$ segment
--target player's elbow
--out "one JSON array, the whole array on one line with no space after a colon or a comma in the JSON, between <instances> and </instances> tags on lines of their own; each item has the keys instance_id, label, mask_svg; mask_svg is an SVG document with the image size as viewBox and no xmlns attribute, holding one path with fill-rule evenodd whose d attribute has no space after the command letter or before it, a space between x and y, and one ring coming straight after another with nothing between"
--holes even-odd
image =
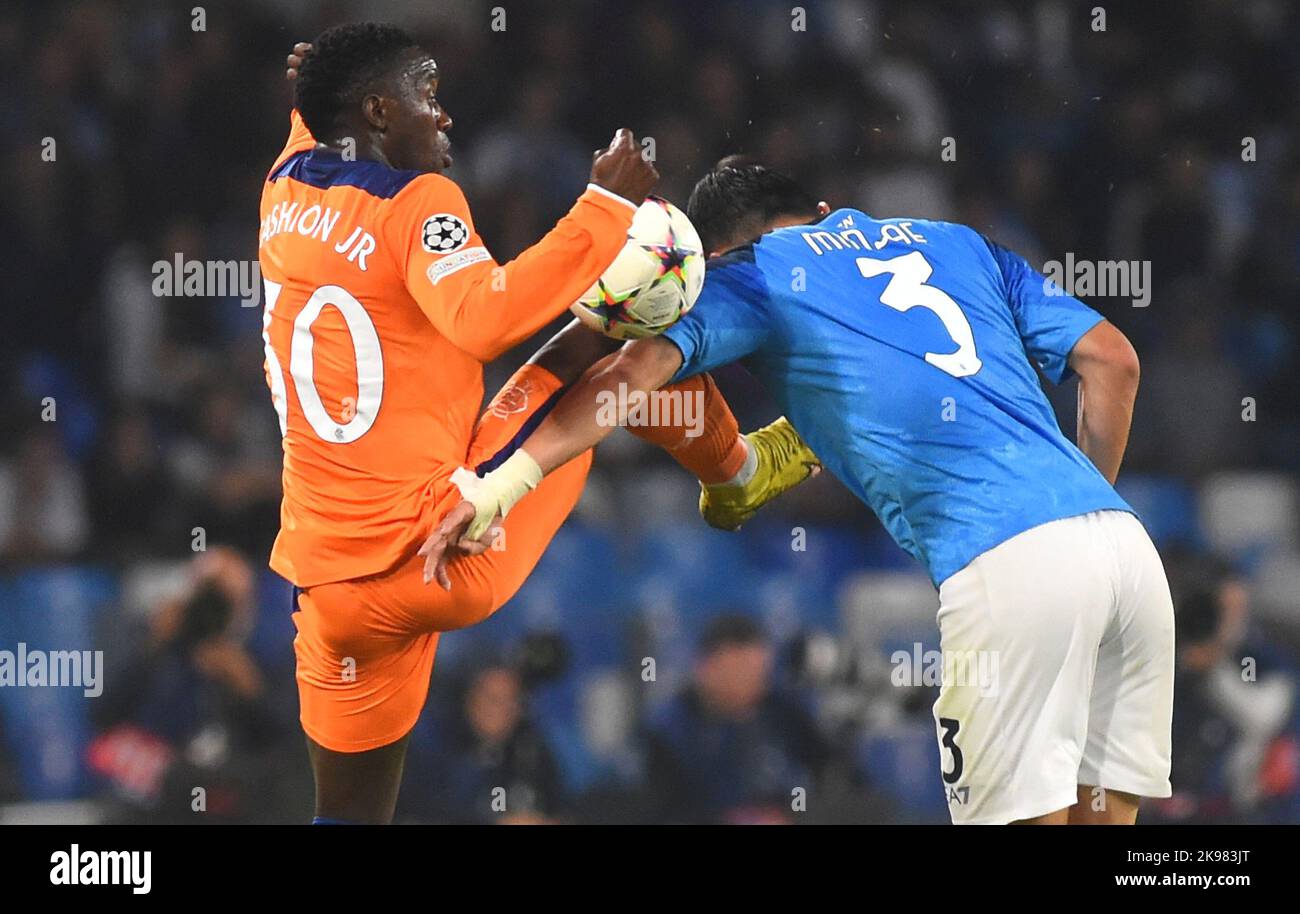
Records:
<instances>
[{"instance_id":1,"label":"player's elbow","mask_svg":"<svg viewBox=\"0 0 1300 914\"><path fill-rule=\"evenodd\" d=\"M1079 342L1072 356L1073 367L1086 382L1089 377L1104 377L1109 386L1125 389L1135 393L1140 380L1141 367L1138 354L1126 336L1110 323L1103 321L1085 335Z\"/></svg>"},{"instance_id":2,"label":"player's elbow","mask_svg":"<svg viewBox=\"0 0 1300 914\"><path fill-rule=\"evenodd\" d=\"M1099 354L1100 360L1105 370L1118 385L1136 390L1140 379L1140 361L1136 351L1126 336L1116 329L1107 339Z\"/></svg>"},{"instance_id":3,"label":"player's elbow","mask_svg":"<svg viewBox=\"0 0 1300 914\"><path fill-rule=\"evenodd\" d=\"M1141 368L1138 354L1126 336L1116 331L1116 338L1106 355L1107 362L1110 372L1120 386L1135 393L1140 381Z\"/></svg>"},{"instance_id":4,"label":"player's elbow","mask_svg":"<svg viewBox=\"0 0 1300 914\"><path fill-rule=\"evenodd\" d=\"M503 354L509 347L502 345L502 341L470 332L448 334L448 338L452 344L478 361L485 364L494 360Z\"/></svg>"}]
</instances>

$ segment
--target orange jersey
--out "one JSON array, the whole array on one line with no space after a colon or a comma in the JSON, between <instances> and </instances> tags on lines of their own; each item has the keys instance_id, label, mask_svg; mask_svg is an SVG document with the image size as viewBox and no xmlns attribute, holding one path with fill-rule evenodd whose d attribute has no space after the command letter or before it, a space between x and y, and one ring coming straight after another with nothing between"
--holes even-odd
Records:
<instances>
[{"instance_id":1,"label":"orange jersey","mask_svg":"<svg viewBox=\"0 0 1300 914\"><path fill-rule=\"evenodd\" d=\"M271 567L301 588L385 572L411 553L426 533L427 511L446 493L451 473L465 461L483 395L482 366L559 317L598 277L622 249L636 206L591 185L548 235L508 264L498 266L475 230L465 198L456 183L440 175L396 170L370 160L347 161L336 151L319 149L295 110L289 140L265 183L260 210L259 259L266 290L263 337L267 377L283 435L283 496L280 531L271 556Z\"/></svg>"}]
</instances>

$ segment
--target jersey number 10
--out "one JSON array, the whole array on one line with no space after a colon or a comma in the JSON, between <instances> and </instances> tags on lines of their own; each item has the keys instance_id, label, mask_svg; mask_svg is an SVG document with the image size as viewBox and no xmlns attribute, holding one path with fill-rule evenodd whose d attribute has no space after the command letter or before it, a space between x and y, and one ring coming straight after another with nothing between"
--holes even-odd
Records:
<instances>
[{"instance_id":1,"label":"jersey number 10","mask_svg":"<svg viewBox=\"0 0 1300 914\"><path fill-rule=\"evenodd\" d=\"M379 336L372 320L359 300L346 290L336 285L325 285L316 289L308 299L294 321L290 349L290 369L303 413L314 432L323 440L343 444L355 441L369 431L377 416L383 395L383 359ZM352 340L357 370L357 397L355 408L342 424L337 422L325 408L315 384L312 325L327 304L334 305L342 315ZM264 278L266 305L263 321L264 348L273 402L278 415L282 436L287 428L287 393L283 369L271 344L269 336L272 314L282 291L282 285Z\"/></svg>"},{"instance_id":2,"label":"jersey number 10","mask_svg":"<svg viewBox=\"0 0 1300 914\"><path fill-rule=\"evenodd\" d=\"M934 270L919 250L887 260L858 257L856 262L862 276L870 278L886 273L892 274L880 297L880 303L903 313L918 305L935 313L958 348L950 353L926 352L924 358L928 363L957 378L973 375L981 369L982 363L977 354L971 326L958 304L944 291L926 283Z\"/></svg>"}]
</instances>

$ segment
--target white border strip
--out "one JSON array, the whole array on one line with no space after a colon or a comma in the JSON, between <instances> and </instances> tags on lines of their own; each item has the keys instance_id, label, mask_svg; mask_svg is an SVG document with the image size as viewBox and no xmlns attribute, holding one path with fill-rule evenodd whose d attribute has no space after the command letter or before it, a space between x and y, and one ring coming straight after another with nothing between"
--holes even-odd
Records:
<instances>
[{"instance_id":1,"label":"white border strip","mask_svg":"<svg viewBox=\"0 0 1300 914\"><path fill-rule=\"evenodd\" d=\"M639 209L638 205L633 203L629 200L602 187L594 183L590 183L586 186L588 190L594 190L603 195L609 198L622 203L630 207L635 211Z\"/></svg>"}]
</instances>

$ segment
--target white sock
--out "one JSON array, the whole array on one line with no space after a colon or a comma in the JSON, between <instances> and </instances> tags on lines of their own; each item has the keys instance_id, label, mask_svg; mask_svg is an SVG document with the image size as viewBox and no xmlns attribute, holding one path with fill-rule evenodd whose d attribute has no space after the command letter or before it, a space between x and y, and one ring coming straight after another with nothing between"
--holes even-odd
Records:
<instances>
[{"instance_id":1,"label":"white sock","mask_svg":"<svg viewBox=\"0 0 1300 914\"><path fill-rule=\"evenodd\" d=\"M741 441L746 450L746 458L742 466L734 476L724 482L711 487L740 487L746 485L754 476L758 468L758 457L755 450L742 435Z\"/></svg>"}]
</instances>

